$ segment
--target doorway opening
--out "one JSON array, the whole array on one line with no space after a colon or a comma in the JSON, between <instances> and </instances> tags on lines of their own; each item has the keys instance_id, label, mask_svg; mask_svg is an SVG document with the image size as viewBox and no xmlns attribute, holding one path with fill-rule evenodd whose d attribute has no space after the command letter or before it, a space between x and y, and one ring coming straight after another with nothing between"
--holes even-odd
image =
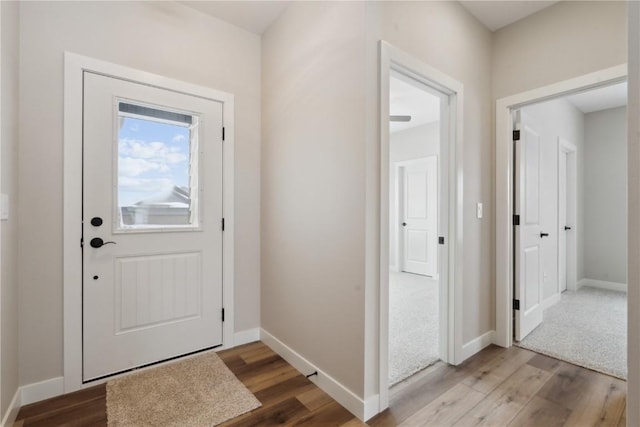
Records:
<instances>
[{"instance_id":1,"label":"doorway opening","mask_svg":"<svg viewBox=\"0 0 640 427\"><path fill-rule=\"evenodd\" d=\"M463 87L461 83L381 40L380 47L380 267L379 344L379 412L389 406L390 386L438 360L456 365L466 358L462 344L461 326L462 240L462 153L463 123L462 119ZM403 324L415 326L413 333L422 339L422 344L415 345L417 356L413 365L405 364L404 375L391 371L394 355L404 354L407 347L401 343L396 347L393 328L401 329ZM392 98L403 91L417 99L423 99L413 109L397 110ZM399 309L394 302L411 300L417 317L413 320ZM420 298L411 298L411 291L399 292L395 297L392 293L403 288L414 288ZM397 314L401 317L398 321L390 319ZM424 331L427 327L433 331L430 335ZM410 153L410 145L417 149Z\"/></svg>"},{"instance_id":2,"label":"doorway opening","mask_svg":"<svg viewBox=\"0 0 640 427\"><path fill-rule=\"evenodd\" d=\"M626 82L603 87L514 109L515 179L514 213L520 218L515 222L514 295L521 309L514 311L515 331L514 337L520 346L611 375L626 379L626 289L627 254L626 99Z\"/></svg>"},{"instance_id":3,"label":"doorway opening","mask_svg":"<svg viewBox=\"0 0 640 427\"><path fill-rule=\"evenodd\" d=\"M441 112L442 96L428 86L397 71L392 71L390 76L389 197L389 252L390 256L389 275L389 385L393 386L440 360L440 302L438 248L438 222L439 192L438 178L441 138Z\"/></svg>"},{"instance_id":4,"label":"doorway opening","mask_svg":"<svg viewBox=\"0 0 640 427\"><path fill-rule=\"evenodd\" d=\"M626 66L620 66L498 101L497 116L497 279L496 343L507 346L515 342L520 346L620 378L626 378L626 186Z\"/></svg>"}]
</instances>

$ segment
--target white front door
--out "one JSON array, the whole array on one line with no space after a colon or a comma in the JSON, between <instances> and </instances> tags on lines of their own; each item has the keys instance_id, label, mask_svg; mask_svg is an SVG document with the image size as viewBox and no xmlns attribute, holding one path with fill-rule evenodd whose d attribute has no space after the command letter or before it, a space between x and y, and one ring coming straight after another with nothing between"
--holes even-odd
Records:
<instances>
[{"instance_id":1,"label":"white front door","mask_svg":"<svg viewBox=\"0 0 640 427\"><path fill-rule=\"evenodd\" d=\"M520 341L542 322L543 311L542 306L543 293L541 239L547 234L541 229L540 182L540 153L541 147L540 134L536 131L537 127L530 117L520 111L520 119L515 128L520 130L520 139L515 141L516 166L515 199L515 214L519 216L519 225L515 225L515 282L514 297L519 307L515 309L515 340Z\"/></svg>"},{"instance_id":2,"label":"white front door","mask_svg":"<svg viewBox=\"0 0 640 427\"><path fill-rule=\"evenodd\" d=\"M401 168L400 184L401 192L400 202L402 213L399 217L402 222L401 227L402 271L434 277L438 274L437 227L438 198L437 171L437 157L432 156L423 159L407 162Z\"/></svg>"},{"instance_id":3,"label":"white front door","mask_svg":"<svg viewBox=\"0 0 640 427\"><path fill-rule=\"evenodd\" d=\"M83 213L83 382L222 344L222 103L146 85L85 72L83 99L83 177Z\"/></svg>"}]
</instances>

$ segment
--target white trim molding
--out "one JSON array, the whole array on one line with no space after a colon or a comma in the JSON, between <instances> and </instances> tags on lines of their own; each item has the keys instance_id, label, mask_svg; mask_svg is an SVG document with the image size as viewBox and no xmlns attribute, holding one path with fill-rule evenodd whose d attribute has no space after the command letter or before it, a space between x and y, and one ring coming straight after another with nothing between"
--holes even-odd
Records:
<instances>
[{"instance_id":1,"label":"white trim molding","mask_svg":"<svg viewBox=\"0 0 640 427\"><path fill-rule=\"evenodd\" d=\"M15 393L8 407L4 417L0 423L0 427L12 427L18 414L20 407L23 405L21 397L21 391L19 387Z\"/></svg>"},{"instance_id":2,"label":"white trim molding","mask_svg":"<svg viewBox=\"0 0 640 427\"><path fill-rule=\"evenodd\" d=\"M21 400L21 405L26 405L37 402L60 395L64 393L64 377L56 377L48 380L26 385L20 388Z\"/></svg>"},{"instance_id":3,"label":"white trim molding","mask_svg":"<svg viewBox=\"0 0 640 427\"><path fill-rule=\"evenodd\" d=\"M69 392L90 386L96 383L82 384L82 250L79 244L82 236L82 180L77 178L82 176L83 75L85 71L165 89L221 102L223 106L223 125L225 129L225 138L223 148L223 216L225 220L225 231L223 235L223 300L226 316L223 326L223 348L233 347L235 335L234 324L234 149L234 96L228 93L107 62L71 53L65 51L64 96L64 144L63 157L64 161L63 182L63 286L64 386L62 391Z\"/></svg>"},{"instance_id":4,"label":"white trim molding","mask_svg":"<svg viewBox=\"0 0 640 427\"><path fill-rule=\"evenodd\" d=\"M296 369L304 375L308 375L317 371L317 375L309 377L310 380L334 399L361 420L365 421L370 418L378 412L378 401L377 396L373 396L368 399L364 400L358 396L335 379L320 369L301 355L264 329L261 329L260 335L262 342L268 346Z\"/></svg>"},{"instance_id":5,"label":"white trim molding","mask_svg":"<svg viewBox=\"0 0 640 427\"><path fill-rule=\"evenodd\" d=\"M495 334L495 330L491 330L470 341L466 343L462 346L461 359L464 360L474 355L490 345L493 344Z\"/></svg>"},{"instance_id":6,"label":"white trim molding","mask_svg":"<svg viewBox=\"0 0 640 427\"><path fill-rule=\"evenodd\" d=\"M260 340L260 328L255 328L246 330L242 331L235 332L234 346L238 346L254 342Z\"/></svg>"},{"instance_id":7,"label":"white trim molding","mask_svg":"<svg viewBox=\"0 0 640 427\"><path fill-rule=\"evenodd\" d=\"M577 287L579 289L585 286L607 290L622 292L627 292L628 287L626 283L613 282L591 279L587 278L583 278L578 282Z\"/></svg>"},{"instance_id":8,"label":"white trim molding","mask_svg":"<svg viewBox=\"0 0 640 427\"><path fill-rule=\"evenodd\" d=\"M496 331L495 344L505 347L511 346L513 341L512 321L513 313L512 307L513 291L513 227L512 223L513 207L513 145L511 136L513 128L511 117L512 110L531 104L548 100L573 93L617 83L625 80L627 75L627 64L616 66L500 99L496 101L496 148L495 175L496 247Z\"/></svg>"},{"instance_id":9,"label":"white trim molding","mask_svg":"<svg viewBox=\"0 0 640 427\"><path fill-rule=\"evenodd\" d=\"M543 300L542 305L542 309L543 311L556 304L561 300L561 293L557 293Z\"/></svg>"}]
</instances>

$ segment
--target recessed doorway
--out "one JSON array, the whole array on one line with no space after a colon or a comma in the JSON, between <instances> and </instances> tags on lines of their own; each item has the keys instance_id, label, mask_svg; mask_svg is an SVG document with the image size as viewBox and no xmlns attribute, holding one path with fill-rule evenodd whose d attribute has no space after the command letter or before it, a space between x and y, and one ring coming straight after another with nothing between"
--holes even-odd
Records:
<instances>
[{"instance_id":1,"label":"recessed doorway","mask_svg":"<svg viewBox=\"0 0 640 427\"><path fill-rule=\"evenodd\" d=\"M438 249L438 216L439 196L438 179L441 124L441 97L426 85L397 71L392 71L390 78L389 197L390 238L389 293L389 384L393 386L440 360L440 303Z\"/></svg>"}]
</instances>

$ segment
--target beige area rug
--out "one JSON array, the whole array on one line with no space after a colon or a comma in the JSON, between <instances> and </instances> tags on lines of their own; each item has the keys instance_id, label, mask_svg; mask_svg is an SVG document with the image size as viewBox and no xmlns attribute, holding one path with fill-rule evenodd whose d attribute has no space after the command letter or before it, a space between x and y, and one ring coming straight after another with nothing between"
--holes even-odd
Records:
<instances>
[{"instance_id":1,"label":"beige area rug","mask_svg":"<svg viewBox=\"0 0 640 427\"><path fill-rule=\"evenodd\" d=\"M108 426L115 427L174 426L187 427L194 426L203 427L214 426L262 406L255 396L240 382L215 353L211 352L202 355L112 380L107 383L107 412Z\"/></svg>"}]
</instances>

